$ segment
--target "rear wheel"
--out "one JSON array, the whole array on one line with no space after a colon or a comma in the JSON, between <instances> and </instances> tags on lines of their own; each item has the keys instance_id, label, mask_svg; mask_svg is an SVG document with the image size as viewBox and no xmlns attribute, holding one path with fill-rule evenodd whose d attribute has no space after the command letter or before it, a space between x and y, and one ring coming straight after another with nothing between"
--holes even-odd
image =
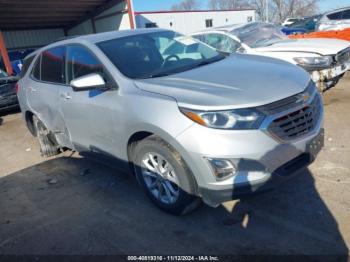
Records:
<instances>
[{"instance_id":1,"label":"rear wheel","mask_svg":"<svg viewBox=\"0 0 350 262\"><path fill-rule=\"evenodd\" d=\"M37 118L34 114L33 119L33 123L36 130L36 134L39 142L41 155L44 157L50 157L59 154L59 147L54 137L46 127L42 121Z\"/></svg>"},{"instance_id":2,"label":"rear wheel","mask_svg":"<svg viewBox=\"0 0 350 262\"><path fill-rule=\"evenodd\" d=\"M182 215L190 212L196 208L200 202L199 198L195 196L196 186L193 176L189 169L179 154L167 143L161 139L154 136L151 136L137 143L134 152L134 158L133 162L137 178L150 200L163 210L169 213L177 215Z\"/></svg>"}]
</instances>

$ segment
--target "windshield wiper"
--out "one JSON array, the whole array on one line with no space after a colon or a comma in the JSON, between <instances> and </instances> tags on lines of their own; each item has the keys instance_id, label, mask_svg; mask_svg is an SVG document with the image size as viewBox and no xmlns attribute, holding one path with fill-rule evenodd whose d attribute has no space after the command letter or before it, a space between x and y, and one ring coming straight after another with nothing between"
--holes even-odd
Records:
<instances>
[{"instance_id":1,"label":"windshield wiper","mask_svg":"<svg viewBox=\"0 0 350 262\"><path fill-rule=\"evenodd\" d=\"M162 72L160 73L152 74L146 77L149 78L155 78L160 77L167 76L171 75L168 73Z\"/></svg>"}]
</instances>

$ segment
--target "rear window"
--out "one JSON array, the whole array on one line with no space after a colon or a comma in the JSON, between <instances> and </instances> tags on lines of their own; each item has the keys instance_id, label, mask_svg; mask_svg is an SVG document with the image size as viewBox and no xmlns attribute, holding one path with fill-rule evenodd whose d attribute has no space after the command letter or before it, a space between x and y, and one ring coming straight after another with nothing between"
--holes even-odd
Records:
<instances>
[{"instance_id":1,"label":"rear window","mask_svg":"<svg viewBox=\"0 0 350 262\"><path fill-rule=\"evenodd\" d=\"M20 76L21 78L25 75L28 70L28 69L30 66L35 56L31 56L27 58L26 58L23 63L23 65L21 69Z\"/></svg>"},{"instance_id":2,"label":"rear window","mask_svg":"<svg viewBox=\"0 0 350 262\"><path fill-rule=\"evenodd\" d=\"M333 20L341 20L342 18L342 11L341 11L339 12L338 12L330 14L327 15L328 19Z\"/></svg>"},{"instance_id":3,"label":"rear window","mask_svg":"<svg viewBox=\"0 0 350 262\"><path fill-rule=\"evenodd\" d=\"M40 54L36 61L35 65L32 72L32 76L37 80L40 80L41 78L41 54Z\"/></svg>"},{"instance_id":4,"label":"rear window","mask_svg":"<svg viewBox=\"0 0 350 262\"><path fill-rule=\"evenodd\" d=\"M343 19L350 19L350 9L343 11L342 18Z\"/></svg>"},{"instance_id":5,"label":"rear window","mask_svg":"<svg viewBox=\"0 0 350 262\"><path fill-rule=\"evenodd\" d=\"M46 82L64 84L65 82L65 53L66 47L56 47L43 51L40 56L37 60L36 64L33 70L33 77L38 80Z\"/></svg>"}]
</instances>

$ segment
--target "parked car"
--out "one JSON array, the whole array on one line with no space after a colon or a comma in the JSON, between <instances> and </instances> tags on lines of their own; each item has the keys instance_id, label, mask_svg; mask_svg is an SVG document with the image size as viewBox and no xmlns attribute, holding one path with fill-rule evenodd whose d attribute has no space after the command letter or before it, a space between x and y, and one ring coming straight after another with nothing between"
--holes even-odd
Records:
<instances>
[{"instance_id":1,"label":"parked car","mask_svg":"<svg viewBox=\"0 0 350 262\"><path fill-rule=\"evenodd\" d=\"M278 58L300 66L309 72L314 82L316 82L320 91L324 91L335 85L349 68L350 58L350 43L346 41L334 39L290 39L281 32L278 26L272 24L255 22L241 25L235 25L215 28L193 34L193 37L217 49L217 50L231 53L238 52Z\"/></svg>"},{"instance_id":2,"label":"parked car","mask_svg":"<svg viewBox=\"0 0 350 262\"><path fill-rule=\"evenodd\" d=\"M119 167L130 165L147 196L161 209L174 214L184 214L195 208L201 198L209 205L216 206L243 193L250 193L262 190L270 184L287 178L295 171L306 166L314 160L323 144L323 108L322 99L309 76L304 70L281 60L265 57L239 54L226 57L201 42L168 30L156 29L138 29L82 36L52 44L39 50L25 60L28 65L19 82L18 94L23 116L30 131L37 136L43 157L55 155L64 147L78 151L83 155L116 160ZM190 47L191 52L183 54L164 54L168 46L174 46L176 50Z\"/></svg>"},{"instance_id":3,"label":"parked car","mask_svg":"<svg viewBox=\"0 0 350 262\"><path fill-rule=\"evenodd\" d=\"M319 19L321 19L322 15L317 15L309 17L308 17L301 20L295 22L291 24L284 27L283 27L282 31L287 35L302 33L307 33L315 31L316 25Z\"/></svg>"},{"instance_id":4,"label":"parked car","mask_svg":"<svg viewBox=\"0 0 350 262\"><path fill-rule=\"evenodd\" d=\"M318 31L309 33L301 34L303 35L298 34L294 35L289 35L289 38L293 39L304 38L328 38L339 39L343 40L350 41L350 28L345 28L347 29L340 30L322 31Z\"/></svg>"},{"instance_id":5,"label":"parked car","mask_svg":"<svg viewBox=\"0 0 350 262\"><path fill-rule=\"evenodd\" d=\"M343 8L331 11L324 14L323 15L318 22L316 28L317 32L318 31L341 30L350 27L350 7L347 7Z\"/></svg>"},{"instance_id":6,"label":"parked car","mask_svg":"<svg viewBox=\"0 0 350 262\"><path fill-rule=\"evenodd\" d=\"M23 62L24 58L35 50L36 49L25 49L21 50L13 50L8 52L9 59L14 73L15 75L19 75L21 71L22 65L23 67ZM5 66L0 55L0 68L2 68Z\"/></svg>"},{"instance_id":7,"label":"parked car","mask_svg":"<svg viewBox=\"0 0 350 262\"><path fill-rule=\"evenodd\" d=\"M0 114L5 112L11 110L19 108L19 105L16 93L16 84L18 80L18 77L10 76L5 72L0 69Z\"/></svg>"},{"instance_id":8,"label":"parked car","mask_svg":"<svg viewBox=\"0 0 350 262\"><path fill-rule=\"evenodd\" d=\"M292 24L298 21L300 21L303 19L301 18L287 18L282 24L282 26L287 26Z\"/></svg>"},{"instance_id":9,"label":"parked car","mask_svg":"<svg viewBox=\"0 0 350 262\"><path fill-rule=\"evenodd\" d=\"M285 27L281 27L281 31L286 35L290 35L303 34L307 32L307 30L302 28L295 28Z\"/></svg>"}]
</instances>

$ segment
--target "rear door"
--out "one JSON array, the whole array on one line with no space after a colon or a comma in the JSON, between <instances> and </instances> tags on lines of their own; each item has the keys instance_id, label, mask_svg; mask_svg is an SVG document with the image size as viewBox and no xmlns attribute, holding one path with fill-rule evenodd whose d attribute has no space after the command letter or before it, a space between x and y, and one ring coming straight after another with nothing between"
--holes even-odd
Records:
<instances>
[{"instance_id":1,"label":"rear door","mask_svg":"<svg viewBox=\"0 0 350 262\"><path fill-rule=\"evenodd\" d=\"M28 104L33 112L39 117L51 131L58 135L62 134L64 129L64 122L58 113L58 101L59 88L66 84L64 67L65 59L65 47L61 46L59 47L55 47L44 51L37 57L30 79L26 85Z\"/></svg>"}]
</instances>

